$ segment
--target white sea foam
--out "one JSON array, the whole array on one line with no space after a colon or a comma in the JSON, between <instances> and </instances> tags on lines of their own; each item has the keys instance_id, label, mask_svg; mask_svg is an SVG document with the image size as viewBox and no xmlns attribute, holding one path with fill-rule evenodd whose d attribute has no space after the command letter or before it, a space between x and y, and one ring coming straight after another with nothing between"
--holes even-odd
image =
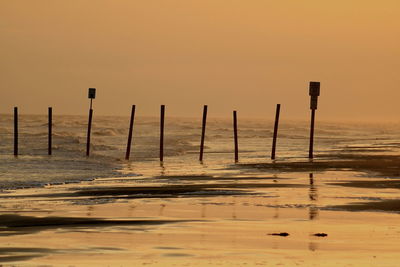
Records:
<instances>
[{"instance_id":1,"label":"white sea foam","mask_svg":"<svg viewBox=\"0 0 400 267\"><path fill-rule=\"evenodd\" d=\"M159 125L158 118L136 118L135 122L131 156L132 163L124 162L129 121L129 117L105 117L95 116L92 135L91 154L89 158L85 158L87 117L83 116L54 116L53 121L53 156L47 156L47 116L29 115L20 115L19 158L13 158L13 121L11 115L2 115L0 119L0 188L7 188L25 186L36 186L51 183L86 180L101 177L118 177L128 173L134 175L150 171L155 165L139 164L143 162L157 162L159 154ZM316 155L354 151L358 150L364 153L400 153L400 126L396 124L372 124L326 123L318 121L315 134L315 151ZM182 169L190 172L197 163L201 130L200 119L172 118L166 117L164 159L168 168ZM205 143L206 147L202 172L218 169L222 169L233 160L233 144L232 121L228 119L210 119L207 125ZM271 147L273 121L239 120L239 138L240 160L255 162L268 160ZM277 159L293 160L306 157L308 152L309 121L301 122L282 122L279 128L277 151Z\"/></svg>"}]
</instances>

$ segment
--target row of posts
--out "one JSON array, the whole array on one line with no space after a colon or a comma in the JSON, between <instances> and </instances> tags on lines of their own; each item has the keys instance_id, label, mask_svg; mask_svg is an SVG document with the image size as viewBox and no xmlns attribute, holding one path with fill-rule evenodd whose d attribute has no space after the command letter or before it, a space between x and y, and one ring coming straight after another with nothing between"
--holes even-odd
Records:
<instances>
[{"instance_id":1,"label":"row of posts","mask_svg":"<svg viewBox=\"0 0 400 267\"><path fill-rule=\"evenodd\" d=\"M309 158L313 159L314 126L315 120L315 111L317 108L317 100L320 93L320 82L310 82L309 94L311 98L310 104L311 114L310 136L309 151ZM86 156L90 156L90 142L93 114L93 100L96 94L96 88L89 88L89 95L90 103L88 125L86 151ZM276 104L276 111L273 136L272 144L271 159L275 160L278 131L280 112L281 104ZM161 105L160 114L160 151L159 158L161 162L164 161L164 133L165 111L165 105ZM125 159L129 161L132 141L136 106L132 105L126 152ZM204 104L203 111L202 125L199 160L203 162L203 160L206 126L208 106ZM238 132L237 115L236 109L233 113L234 148L234 156L235 162L239 162ZM14 107L14 155L18 157L18 108ZM52 107L48 107L48 155L52 155Z\"/></svg>"}]
</instances>

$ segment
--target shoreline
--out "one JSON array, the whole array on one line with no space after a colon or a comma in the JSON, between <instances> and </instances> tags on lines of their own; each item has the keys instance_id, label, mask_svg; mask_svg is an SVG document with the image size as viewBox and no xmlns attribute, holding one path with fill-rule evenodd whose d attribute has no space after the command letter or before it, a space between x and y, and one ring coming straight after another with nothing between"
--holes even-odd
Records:
<instances>
[{"instance_id":1,"label":"shoreline","mask_svg":"<svg viewBox=\"0 0 400 267\"><path fill-rule=\"evenodd\" d=\"M338 160L306 162L285 162L228 165L226 171L218 170L219 175L196 173L185 175L179 170L161 175L148 175L123 178L117 177L103 178L69 184L50 185L38 188L11 190L0 194L0 243L0 263L28 266L46 265L55 266L116 266L136 264L145 264L149 266L213 266L217 263L223 266L230 266L282 264L288 266L334 266L341 258L344 263L359 266L371 261L391 267L397 258L396 246L400 231L400 204L397 198L400 181L397 176L384 180L385 175L398 173L400 157L384 156L380 159L385 165L374 163L378 156L351 157ZM316 259L316 255L325 259L324 263ZM351 256L348 251L358 251ZM376 249L376 243L380 243L380 249Z\"/></svg>"}]
</instances>

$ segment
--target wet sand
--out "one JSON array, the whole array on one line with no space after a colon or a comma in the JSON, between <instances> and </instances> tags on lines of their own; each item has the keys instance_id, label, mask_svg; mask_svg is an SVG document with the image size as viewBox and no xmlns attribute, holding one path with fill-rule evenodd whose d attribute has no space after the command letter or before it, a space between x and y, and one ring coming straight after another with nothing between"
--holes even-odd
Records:
<instances>
[{"instance_id":1,"label":"wet sand","mask_svg":"<svg viewBox=\"0 0 400 267\"><path fill-rule=\"evenodd\" d=\"M50 185L44 187L1 192L0 197L0 261L3 265L32 266L248 266L399 266L398 242L400 235L400 210L399 185L400 157L384 156L353 157L347 156L339 159L321 160L288 163L282 162L255 164L239 164L229 167L230 171L222 175L187 175L177 174L136 177L101 179L74 184Z\"/></svg>"},{"instance_id":2,"label":"wet sand","mask_svg":"<svg viewBox=\"0 0 400 267\"><path fill-rule=\"evenodd\" d=\"M368 155L346 154L335 155L334 153L330 155L324 155L322 159L310 160L308 161L292 162L258 163L242 164L237 165L237 167L242 168L276 171L291 172L295 171L310 172L315 172L331 170L340 171L351 170L364 173L376 177L376 176L383 177L400 177L400 156L392 155Z\"/></svg>"}]
</instances>

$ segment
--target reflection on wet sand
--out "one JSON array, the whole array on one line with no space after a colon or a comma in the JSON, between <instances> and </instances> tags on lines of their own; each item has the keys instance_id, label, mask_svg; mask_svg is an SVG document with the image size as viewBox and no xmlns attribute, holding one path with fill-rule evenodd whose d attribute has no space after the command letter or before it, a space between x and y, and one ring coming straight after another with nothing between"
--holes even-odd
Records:
<instances>
[{"instance_id":1,"label":"reflection on wet sand","mask_svg":"<svg viewBox=\"0 0 400 267\"><path fill-rule=\"evenodd\" d=\"M30 234L43 231L50 229L69 228L87 228L111 226L121 225L132 226L147 226L160 225L168 223L175 223L183 221L171 220L117 220L97 218L91 218L91 219L79 217L45 217L25 216L10 214L0 215L0 236L5 236L26 234Z\"/></svg>"},{"instance_id":2,"label":"reflection on wet sand","mask_svg":"<svg viewBox=\"0 0 400 267\"><path fill-rule=\"evenodd\" d=\"M160 161L160 176L162 176L166 175L166 169L164 165L164 162L162 161Z\"/></svg>"},{"instance_id":3,"label":"reflection on wet sand","mask_svg":"<svg viewBox=\"0 0 400 267\"><path fill-rule=\"evenodd\" d=\"M206 203L202 203L201 206L201 218L206 218Z\"/></svg>"},{"instance_id":4,"label":"reflection on wet sand","mask_svg":"<svg viewBox=\"0 0 400 267\"><path fill-rule=\"evenodd\" d=\"M311 251L316 251L318 248L318 243L310 241L309 244L308 249Z\"/></svg>"},{"instance_id":5,"label":"reflection on wet sand","mask_svg":"<svg viewBox=\"0 0 400 267\"><path fill-rule=\"evenodd\" d=\"M159 214L157 215L162 216L163 216L163 213L166 206L166 204L160 204L160 207Z\"/></svg>"},{"instance_id":6,"label":"reflection on wet sand","mask_svg":"<svg viewBox=\"0 0 400 267\"><path fill-rule=\"evenodd\" d=\"M309 191L309 198L311 202L310 206L309 207L309 219L312 220L317 219L318 217L318 208L315 204L315 203L318 199L318 192L314 182L314 177L313 173L310 173L309 176L309 186L310 184Z\"/></svg>"},{"instance_id":7,"label":"reflection on wet sand","mask_svg":"<svg viewBox=\"0 0 400 267\"><path fill-rule=\"evenodd\" d=\"M231 216L233 220L236 220L237 219L236 208L237 201L235 196L233 196L233 200L232 211L232 216Z\"/></svg>"},{"instance_id":8,"label":"reflection on wet sand","mask_svg":"<svg viewBox=\"0 0 400 267\"><path fill-rule=\"evenodd\" d=\"M94 209L94 206L88 206L86 215L89 217L92 216L92 213Z\"/></svg>"},{"instance_id":9,"label":"reflection on wet sand","mask_svg":"<svg viewBox=\"0 0 400 267\"><path fill-rule=\"evenodd\" d=\"M316 203L318 200L318 193L317 188L315 185L314 177L314 173L309 173L309 186L310 184L309 191L309 198L311 202L310 206L309 207L309 220L314 220L318 218L319 210L317 206L316 207ZM318 243L314 242L311 238L313 237L309 237L310 239L308 246L309 251L316 251L318 248Z\"/></svg>"}]
</instances>

